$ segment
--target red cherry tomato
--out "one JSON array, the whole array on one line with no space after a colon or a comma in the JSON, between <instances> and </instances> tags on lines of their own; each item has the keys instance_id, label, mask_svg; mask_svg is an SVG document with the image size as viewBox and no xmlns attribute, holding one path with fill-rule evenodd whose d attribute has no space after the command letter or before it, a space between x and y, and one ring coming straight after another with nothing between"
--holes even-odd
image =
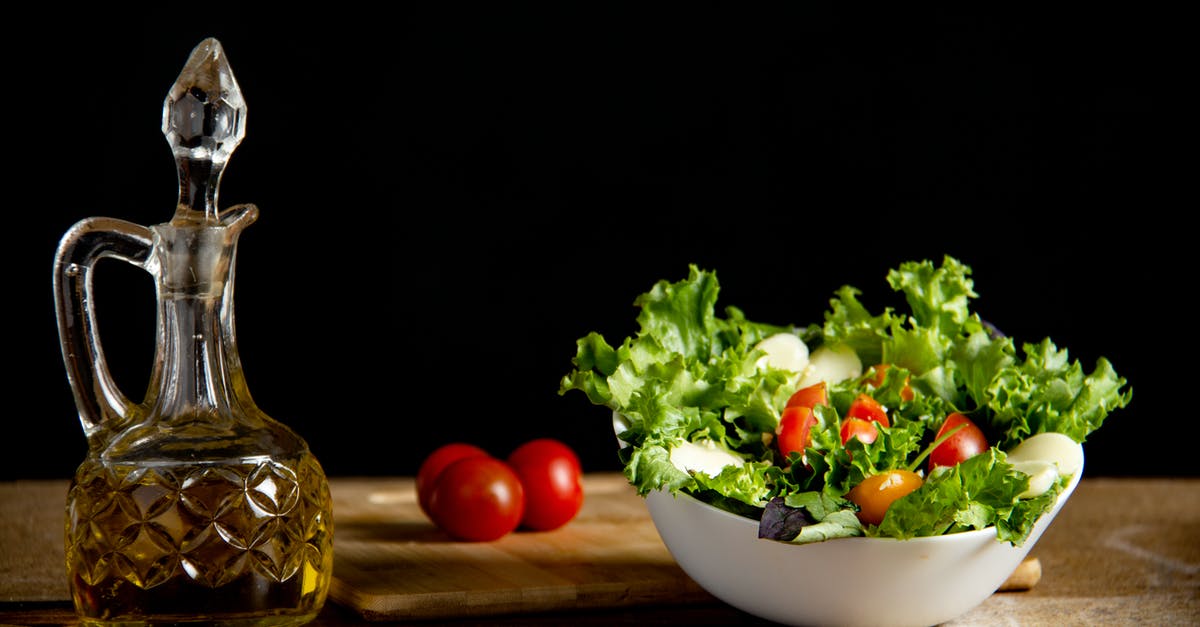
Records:
<instances>
[{"instance_id":1,"label":"red cherry tomato","mask_svg":"<svg viewBox=\"0 0 1200 627\"><path fill-rule=\"evenodd\" d=\"M420 465L416 478L416 487L419 506L426 515L430 517L429 499L437 478L449 464L462 458L472 456L488 456L487 452L480 447L470 444L458 442L454 442L442 446L433 451Z\"/></svg>"},{"instance_id":2,"label":"red cherry tomato","mask_svg":"<svg viewBox=\"0 0 1200 627\"><path fill-rule=\"evenodd\" d=\"M517 475L504 461L488 456L467 456L448 464L435 482L429 501L431 517L438 527L455 539L471 541L488 541L497 539L516 529L523 515L525 503L523 487Z\"/></svg>"},{"instance_id":3,"label":"red cherry tomato","mask_svg":"<svg viewBox=\"0 0 1200 627\"><path fill-rule=\"evenodd\" d=\"M810 432L817 419L810 407L801 405L786 407L783 412L778 431L777 444L783 459L786 460L791 452L798 452L803 459L805 450L810 442Z\"/></svg>"},{"instance_id":4,"label":"red cherry tomato","mask_svg":"<svg viewBox=\"0 0 1200 627\"><path fill-rule=\"evenodd\" d=\"M877 388L882 385L886 376L887 369L892 365L888 364L880 364L875 366L871 370L872 374L869 380L872 385ZM913 391L909 384L910 377L906 376L903 388L900 393L900 396L903 401L911 401L914 397Z\"/></svg>"},{"instance_id":5,"label":"red cherry tomato","mask_svg":"<svg viewBox=\"0 0 1200 627\"><path fill-rule=\"evenodd\" d=\"M862 523L877 525L881 523L888 509L893 502L921 487L923 480L918 474L907 470L890 470L866 478L846 494L847 498L858 505L861 510L856 514Z\"/></svg>"},{"instance_id":6,"label":"red cherry tomato","mask_svg":"<svg viewBox=\"0 0 1200 627\"><path fill-rule=\"evenodd\" d=\"M847 412L846 418L877 422L886 427L891 427L886 411L880 403L870 396L866 394L859 394L852 403Z\"/></svg>"},{"instance_id":7,"label":"red cherry tomato","mask_svg":"<svg viewBox=\"0 0 1200 627\"><path fill-rule=\"evenodd\" d=\"M960 425L965 425L939 445L930 453L929 462L929 470L939 466L953 466L988 449L989 445L983 432L968 418L963 414L955 412L950 414L946 419L936 435L935 440L941 437Z\"/></svg>"},{"instance_id":8,"label":"red cherry tomato","mask_svg":"<svg viewBox=\"0 0 1200 627\"><path fill-rule=\"evenodd\" d=\"M850 441L851 438L857 438L865 444L869 444L875 441L878 436L878 432L874 424L870 421L857 418L850 418L843 422L840 432L843 445Z\"/></svg>"},{"instance_id":9,"label":"red cherry tomato","mask_svg":"<svg viewBox=\"0 0 1200 627\"><path fill-rule=\"evenodd\" d=\"M800 406L807 407L811 409L819 405L828 405L827 398L826 383L822 381L815 384L808 386L797 391L788 399L786 407Z\"/></svg>"},{"instance_id":10,"label":"red cherry tomato","mask_svg":"<svg viewBox=\"0 0 1200 627\"><path fill-rule=\"evenodd\" d=\"M549 438L540 438L524 443L511 453L506 461L519 478L525 493L525 510L520 526L527 529L542 531L555 529L564 525L576 516L583 503L582 471L580 462L575 452L563 442Z\"/></svg>"}]
</instances>

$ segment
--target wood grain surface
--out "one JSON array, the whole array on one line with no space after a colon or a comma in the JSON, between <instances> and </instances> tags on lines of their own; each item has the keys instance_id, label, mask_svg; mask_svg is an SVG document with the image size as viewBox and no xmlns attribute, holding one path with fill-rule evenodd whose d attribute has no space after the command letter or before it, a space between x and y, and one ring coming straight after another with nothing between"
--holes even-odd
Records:
<instances>
[{"instance_id":1,"label":"wood grain surface","mask_svg":"<svg viewBox=\"0 0 1200 627\"><path fill-rule=\"evenodd\" d=\"M643 503L621 475L591 475L585 478L585 502L578 516L562 528L541 532L519 530L491 543L455 542L432 525L418 507L412 479L362 479L335 489L335 565L331 599L359 611L367 620L476 616L548 611L572 608L601 608L695 601L709 602L713 600L676 565L657 533Z\"/></svg>"}]
</instances>

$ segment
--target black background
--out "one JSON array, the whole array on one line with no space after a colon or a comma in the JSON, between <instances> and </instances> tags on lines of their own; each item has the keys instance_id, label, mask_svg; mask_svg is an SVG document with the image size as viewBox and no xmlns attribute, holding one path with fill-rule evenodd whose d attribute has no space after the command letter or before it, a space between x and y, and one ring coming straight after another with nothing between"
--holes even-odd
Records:
<instances>
[{"instance_id":1,"label":"black background","mask_svg":"<svg viewBox=\"0 0 1200 627\"><path fill-rule=\"evenodd\" d=\"M632 300L659 279L683 279L691 262L718 272L722 305L738 305L753 319L782 323L817 321L840 284L860 286L873 308L893 303L885 272L903 261L953 255L974 268L978 312L1021 341L1050 337L1090 368L1103 354L1132 385L1135 400L1092 437L1086 445L1089 475L1198 474L1187 458L1195 434L1191 235L1172 189L1181 187L1181 154L1190 154L1173 94L1183 80L1173 15L1145 13L844 14L802 5L730 12L687 9L481 7L408 5L397 12L315 12L42 16L15 28L5 89L6 148L18 164L6 175L7 321L3 478L69 477L86 447L63 370L53 312L50 268L58 238L80 218L104 214L150 225L170 219L176 195L174 163L160 129L161 103L192 48L210 34L221 39L249 106L246 139L230 161L221 189L221 206L253 201L262 215L241 237L235 297L239 344L249 386L261 408L305 436L330 475L413 474L423 455L448 440L474 441L500 456L532 437L557 437L578 449L587 471L618 470L608 413L577 394L557 395L579 337L595 329L616 342L635 330ZM102 335L115 376L129 396L141 398L153 353L154 302L148 274L112 261L102 265L96 288Z\"/></svg>"}]
</instances>

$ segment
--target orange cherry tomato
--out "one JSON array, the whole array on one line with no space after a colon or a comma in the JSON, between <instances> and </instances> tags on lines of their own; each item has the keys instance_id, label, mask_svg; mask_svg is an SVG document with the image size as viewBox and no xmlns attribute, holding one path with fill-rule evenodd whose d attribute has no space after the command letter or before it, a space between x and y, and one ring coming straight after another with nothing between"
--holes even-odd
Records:
<instances>
[{"instance_id":1,"label":"orange cherry tomato","mask_svg":"<svg viewBox=\"0 0 1200 627\"><path fill-rule=\"evenodd\" d=\"M877 525L881 523L887 511L893 502L921 487L923 480L916 472L901 469L888 471L867 477L847 493L847 498L859 506L858 518L864 524Z\"/></svg>"}]
</instances>

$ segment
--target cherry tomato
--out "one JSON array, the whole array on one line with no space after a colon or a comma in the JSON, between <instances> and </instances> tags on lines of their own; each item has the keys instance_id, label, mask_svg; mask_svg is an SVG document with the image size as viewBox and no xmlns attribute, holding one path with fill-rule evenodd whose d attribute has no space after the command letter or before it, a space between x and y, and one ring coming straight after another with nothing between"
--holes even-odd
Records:
<instances>
[{"instance_id":1,"label":"cherry tomato","mask_svg":"<svg viewBox=\"0 0 1200 627\"><path fill-rule=\"evenodd\" d=\"M426 515L430 517L429 499L437 478L449 464L462 458L470 456L488 456L487 452L475 445L458 442L442 445L423 460L416 477L416 487L419 506Z\"/></svg>"},{"instance_id":2,"label":"cherry tomato","mask_svg":"<svg viewBox=\"0 0 1200 627\"><path fill-rule=\"evenodd\" d=\"M948 415L942 426L938 431L935 440L960 425L965 425L939 445L930 453L929 462L929 470L939 466L953 466L988 449L989 445L983 432L968 418L963 414L955 412Z\"/></svg>"},{"instance_id":3,"label":"cherry tomato","mask_svg":"<svg viewBox=\"0 0 1200 627\"><path fill-rule=\"evenodd\" d=\"M803 459L807 447L810 442L810 432L817 419L810 407L801 405L786 407L783 412L778 431L777 444L783 459L786 460L792 451L799 453Z\"/></svg>"},{"instance_id":4,"label":"cherry tomato","mask_svg":"<svg viewBox=\"0 0 1200 627\"><path fill-rule=\"evenodd\" d=\"M488 541L497 539L516 529L523 515L525 503L523 487L517 475L504 461L488 456L475 455L461 458L447 465L435 482L429 501L431 517L437 526L455 539L471 541Z\"/></svg>"},{"instance_id":5,"label":"cherry tomato","mask_svg":"<svg viewBox=\"0 0 1200 627\"><path fill-rule=\"evenodd\" d=\"M518 476L525 491L525 508L521 526L526 529L544 531L561 527L574 518L581 508L583 500L582 471L580 462L575 452L566 444L551 438L540 438L524 443L511 453L506 461Z\"/></svg>"},{"instance_id":6,"label":"cherry tomato","mask_svg":"<svg viewBox=\"0 0 1200 627\"><path fill-rule=\"evenodd\" d=\"M869 421L878 422L887 428L891 426L886 411L881 404L869 395L860 393L852 403L847 412L846 418L859 419Z\"/></svg>"},{"instance_id":7,"label":"cherry tomato","mask_svg":"<svg viewBox=\"0 0 1200 627\"><path fill-rule=\"evenodd\" d=\"M878 436L878 432L874 424L870 421L857 418L850 418L843 422L840 432L843 445L850 441L851 438L857 438L865 444L869 444L875 441Z\"/></svg>"},{"instance_id":8,"label":"cherry tomato","mask_svg":"<svg viewBox=\"0 0 1200 627\"><path fill-rule=\"evenodd\" d=\"M856 514L862 523L877 525L881 523L888 509L893 502L919 488L923 483L923 479L914 472L900 469L887 471L867 477L847 493L847 498L858 505L861 510Z\"/></svg>"},{"instance_id":9,"label":"cherry tomato","mask_svg":"<svg viewBox=\"0 0 1200 627\"><path fill-rule=\"evenodd\" d=\"M826 382L822 381L815 384L808 386L797 391L788 399L786 406L788 407L799 406L813 408L819 405L828 405L827 401Z\"/></svg>"},{"instance_id":10,"label":"cherry tomato","mask_svg":"<svg viewBox=\"0 0 1200 627\"><path fill-rule=\"evenodd\" d=\"M887 369L892 366L889 364L878 364L871 369L872 375L868 380L873 386L877 388L882 385L886 377ZM900 393L900 398L904 401L911 401L914 397L913 391L909 384L910 377L906 376L903 387Z\"/></svg>"}]
</instances>

